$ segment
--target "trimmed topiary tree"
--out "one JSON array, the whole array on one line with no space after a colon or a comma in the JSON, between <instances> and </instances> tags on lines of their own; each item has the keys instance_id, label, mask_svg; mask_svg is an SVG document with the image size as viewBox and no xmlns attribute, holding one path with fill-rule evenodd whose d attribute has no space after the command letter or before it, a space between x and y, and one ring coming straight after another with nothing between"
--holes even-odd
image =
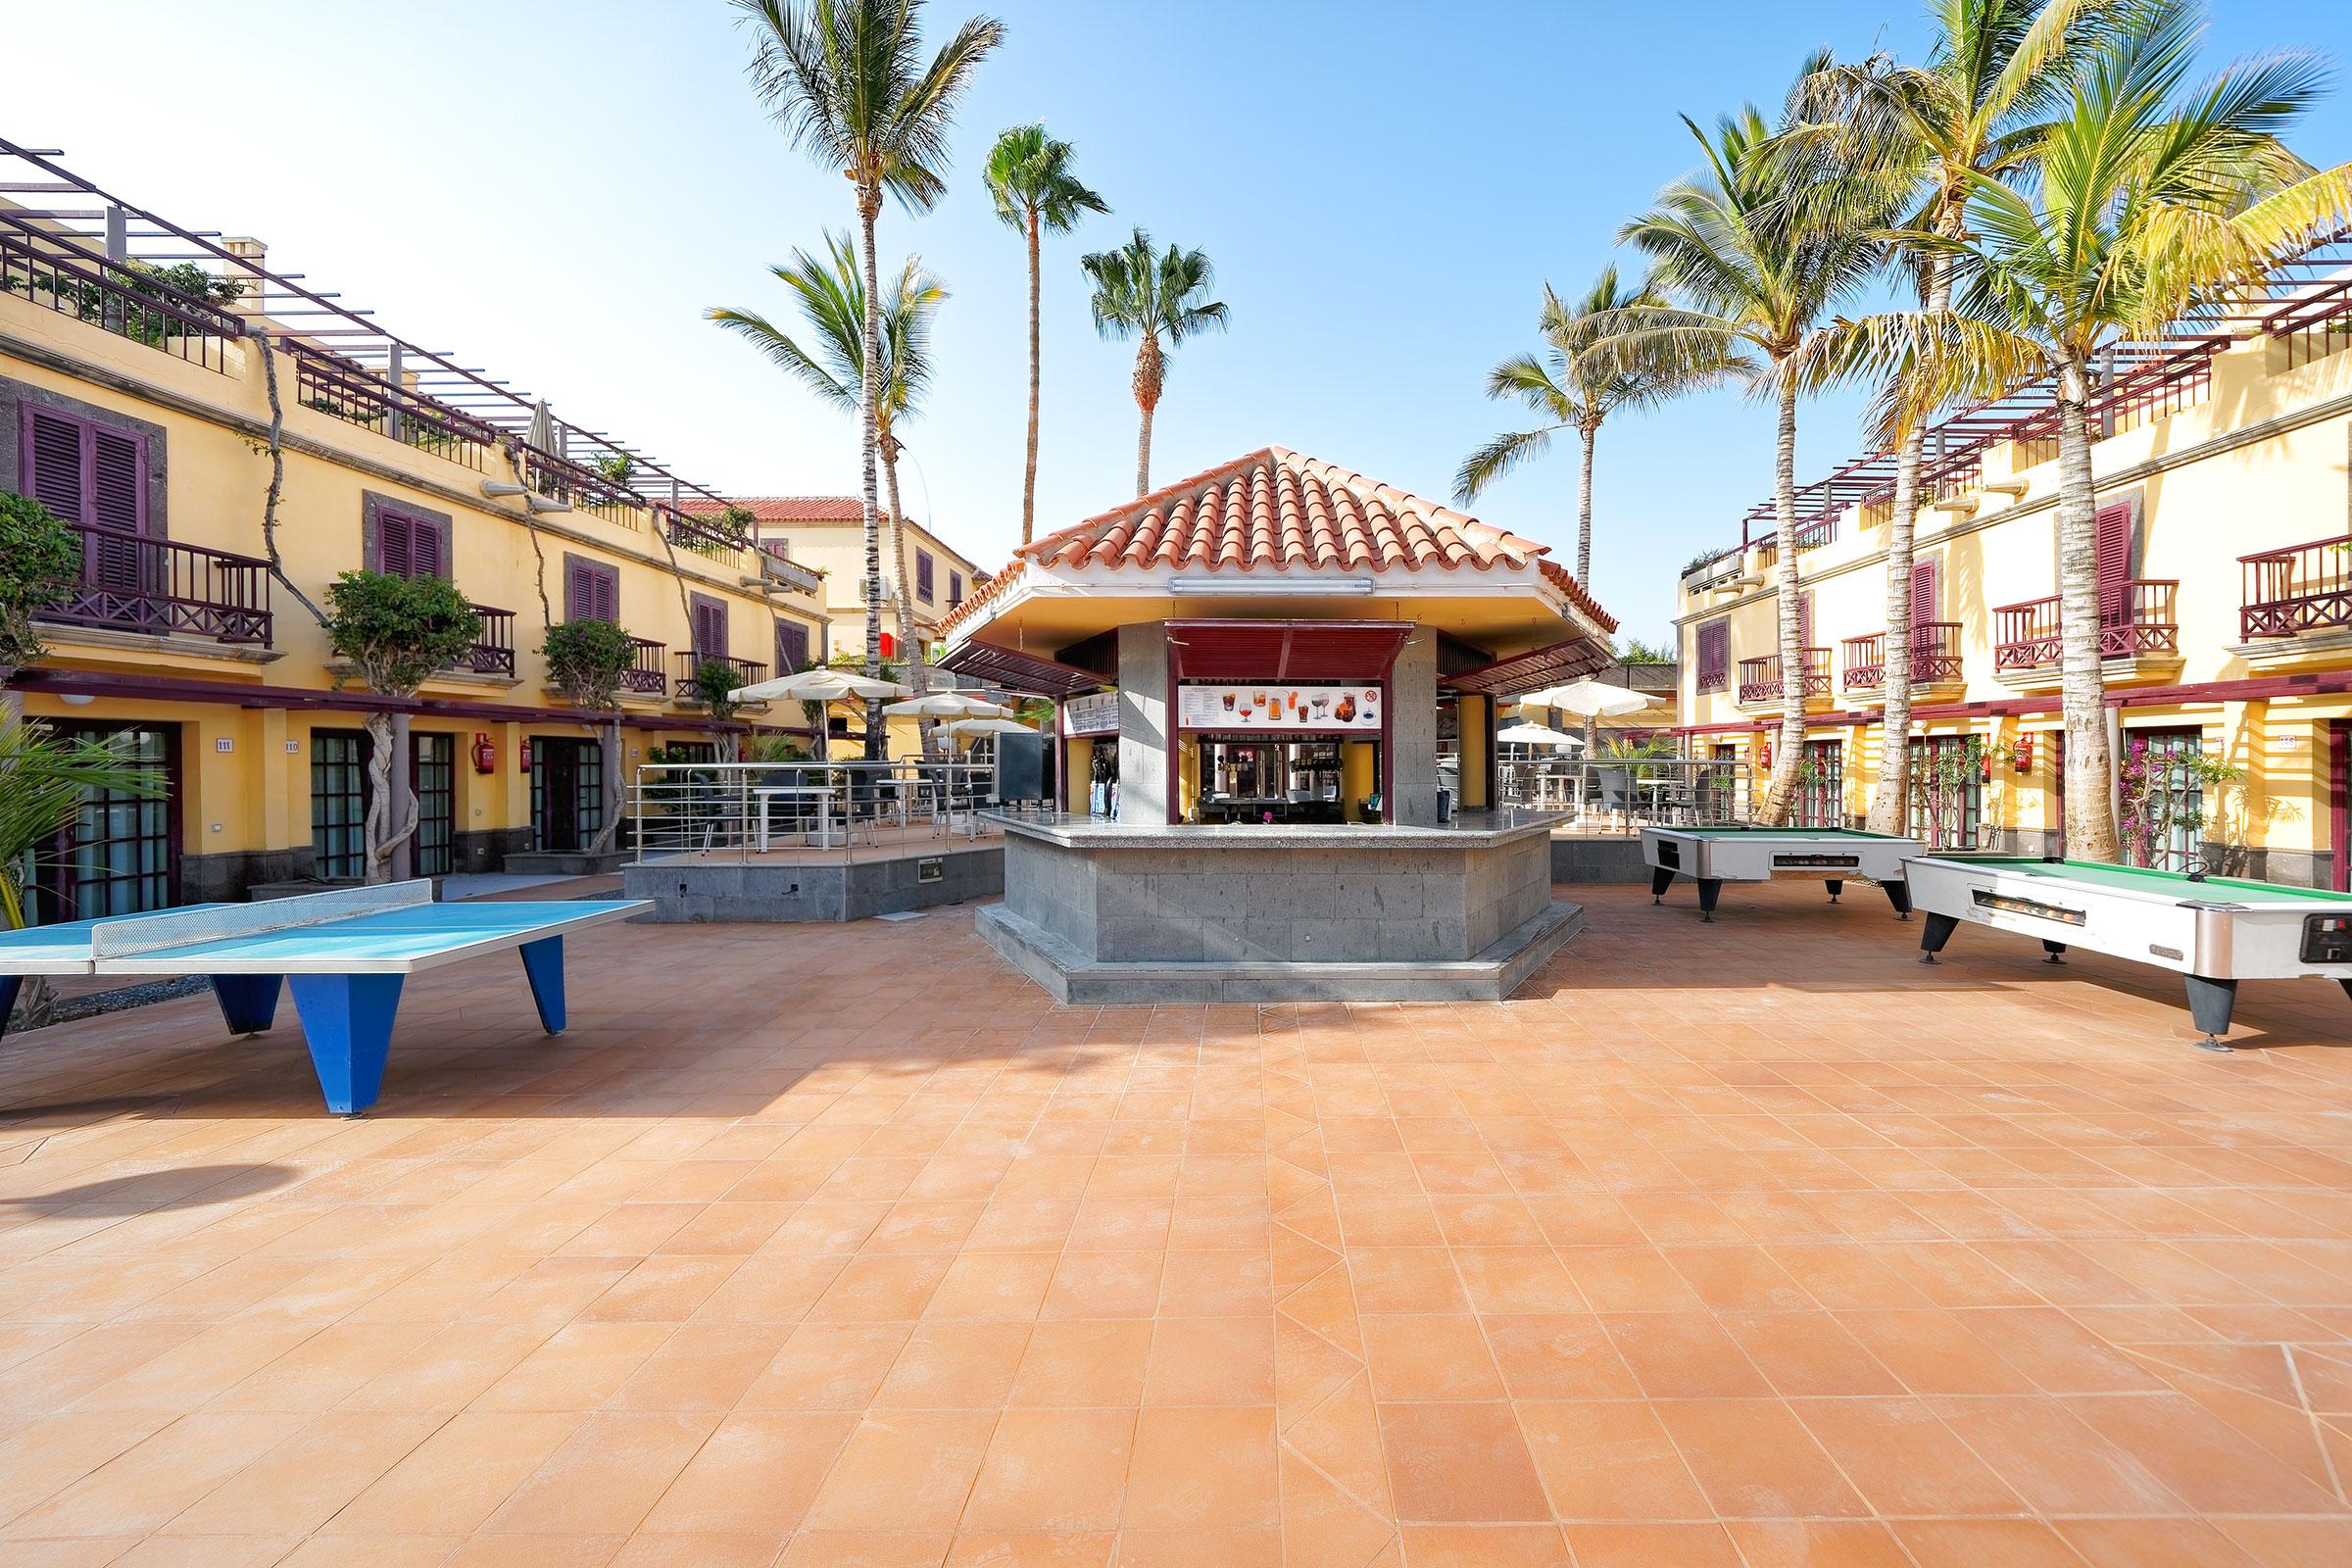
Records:
<instances>
[{"instance_id":1,"label":"trimmed topiary tree","mask_svg":"<svg viewBox=\"0 0 2352 1568\"><path fill-rule=\"evenodd\" d=\"M732 662L707 658L697 663L690 689L706 706L713 725L713 734L719 761L731 763L738 760L740 754L739 736L721 727L732 721L738 707L733 694L747 682L743 671Z\"/></svg>"},{"instance_id":2,"label":"trimmed topiary tree","mask_svg":"<svg viewBox=\"0 0 2352 1568\"><path fill-rule=\"evenodd\" d=\"M78 574L80 560L79 538L35 499L0 490L0 688L4 688L17 670L35 662L45 650L31 620L34 613L61 601Z\"/></svg>"},{"instance_id":3,"label":"trimmed topiary tree","mask_svg":"<svg viewBox=\"0 0 2352 1568\"><path fill-rule=\"evenodd\" d=\"M574 707L603 715L605 764L601 781L605 805L603 825L587 853L606 854L612 846L619 826L621 749L618 695L621 680L635 662L635 640L620 625L603 620L579 619L549 626L542 645L551 682L565 694Z\"/></svg>"},{"instance_id":4,"label":"trimmed topiary tree","mask_svg":"<svg viewBox=\"0 0 2352 1568\"><path fill-rule=\"evenodd\" d=\"M427 678L466 657L481 635L480 617L455 585L437 576L402 576L363 570L343 572L327 590L326 629L333 654L351 663L370 691L381 697L411 699ZM365 720L370 741L369 787L364 827L367 882L388 881L395 850L416 831L418 817L412 801L405 823L393 826L393 718L389 712L369 711Z\"/></svg>"}]
</instances>

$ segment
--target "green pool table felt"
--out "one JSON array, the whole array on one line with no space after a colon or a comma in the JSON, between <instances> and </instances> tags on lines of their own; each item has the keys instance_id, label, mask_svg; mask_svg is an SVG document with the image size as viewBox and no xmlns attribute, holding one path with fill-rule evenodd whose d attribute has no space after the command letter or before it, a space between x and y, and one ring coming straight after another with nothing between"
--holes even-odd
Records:
<instances>
[{"instance_id":1,"label":"green pool table felt","mask_svg":"<svg viewBox=\"0 0 2352 1568\"><path fill-rule=\"evenodd\" d=\"M1966 854L1931 855L1932 858L2031 876L2085 883L2130 892L2176 894L2184 900L2201 899L2224 904L2241 899L2352 906L2351 894L2216 876L2193 882L2185 873L2098 862L2071 860L2053 862L2037 858Z\"/></svg>"}]
</instances>

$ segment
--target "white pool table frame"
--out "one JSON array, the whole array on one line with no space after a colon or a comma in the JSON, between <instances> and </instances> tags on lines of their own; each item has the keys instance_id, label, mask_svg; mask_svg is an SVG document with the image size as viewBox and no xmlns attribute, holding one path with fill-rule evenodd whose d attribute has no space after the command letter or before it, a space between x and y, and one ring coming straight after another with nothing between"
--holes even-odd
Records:
<instances>
[{"instance_id":1,"label":"white pool table frame","mask_svg":"<svg viewBox=\"0 0 2352 1568\"><path fill-rule=\"evenodd\" d=\"M1712 921L1725 881L1759 882L1783 878L1813 879L1824 882L1832 903L1837 903L1846 880L1859 879L1875 882L1886 894L1898 918L1908 919L1911 904L1904 872L1905 861L1926 852L1922 842L1913 838L1841 832L1828 839L1804 829L1758 828L1705 831L1647 826L1642 830L1642 857L1650 869L1653 903L1659 903L1678 875L1695 880L1702 921ZM1830 844L1852 851L1852 864L1834 866L1777 864L1775 856L1820 856Z\"/></svg>"}]
</instances>

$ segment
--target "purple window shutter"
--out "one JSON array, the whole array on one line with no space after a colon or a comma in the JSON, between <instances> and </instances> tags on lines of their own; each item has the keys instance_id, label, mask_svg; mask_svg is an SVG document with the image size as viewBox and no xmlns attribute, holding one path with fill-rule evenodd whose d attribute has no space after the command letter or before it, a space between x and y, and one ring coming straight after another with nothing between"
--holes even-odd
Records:
<instances>
[{"instance_id":1,"label":"purple window shutter","mask_svg":"<svg viewBox=\"0 0 2352 1568\"><path fill-rule=\"evenodd\" d=\"M449 562L444 527L438 519L411 518L412 555L412 574L419 576L447 577Z\"/></svg>"},{"instance_id":2,"label":"purple window shutter","mask_svg":"<svg viewBox=\"0 0 2352 1568\"><path fill-rule=\"evenodd\" d=\"M82 524L89 522L83 504L87 492L83 472L83 427L79 421L25 407L23 465L24 492L65 522Z\"/></svg>"},{"instance_id":3,"label":"purple window shutter","mask_svg":"<svg viewBox=\"0 0 2352 1568\"><path fill-rule=\"evenodd\" d=\"M778 676L794 673L807 666L808 658L808 631L805 625L792 621L779 621L776 627L776 661Z\"/></svg>"},{"instance_id":4,"label":"purple window shutter","mask_svg":"<svg viewBox=\"0 0 2352 1568\"><path fill-rule=\"evenodd\" d=\"M918 599L927 602L931 601L934 595L934 561L929 553L918 550L916 554L916 587Z\"/></svg>"},{"instance_id":5,"label":"purple window shutter","mask_svg":"<svg viewBox=\"0 0 2352 1568\"><path fill-rule=\"evenodd\" d=\"M616 568L607 567L593 573L594 585L593 593L596 618L617 624L618 572Z\"/></svg>"},{"instance_id":6,"label":"purple window shutter","mask_svg":"<svg viewBox=\"0 0 2352 1568\"><path fill-rule=\"evenodd\" d=\"M411 520L404 514L388 511L380 511L377 519L377 570L385 575L405 577L412 574L414 567L413 534Z\"/></svg>"},{"instance_id":7,"label":"purple window shutter","mask_svg":"<svg viewBox=\"0 0 2352 1568\"><path fill-rule=\"evenodd\" d=\"M728 646L726 607L722 604L698 598L694 603L693 629L694 652L701 658L725 658Z\"/></svg>"},{"instance_id":8,"label":"purple window shutter","mask_svg":"<svg viewBox=\"0 0 2352 1568\"><path fill-rule=\"evenodd\" d=\"M95 525L125 533L143 533L146 517L146 469L143 438L95 426L89 428L91 484L89 494L89 517Z\"/></svg>"},{"instance_id":9,"label":"purple window shutter","mask_svg":"<svg viewBox=\"0 0 2352 1568\"><path fill-rule=\"evenodd\" d=\"M950 586L949 603L951 608L960 605L964 598L964 580L960 572L951 571L949 577Z\"/></svg>"},{"instance_id":10,"label":"purple window shutter","mask_svg":"<svg viewBox=\"0 0 2352 1568\"><path fill-rule=\"evenodd\" d=\"M565 574L565 619L574 621L594 618L590 568L582 563L572 562L567 564Z\"/></svg>"}]
</instances>

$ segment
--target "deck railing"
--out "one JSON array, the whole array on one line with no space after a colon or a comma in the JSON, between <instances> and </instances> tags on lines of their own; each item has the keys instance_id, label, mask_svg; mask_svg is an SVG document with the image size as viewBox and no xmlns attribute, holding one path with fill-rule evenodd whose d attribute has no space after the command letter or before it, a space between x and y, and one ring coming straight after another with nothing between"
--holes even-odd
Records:
<instances>
[{"instance_id":1,"label":"deck railing","mask_svg":"<svg viewBox=\"0 0 2352 1568\"><path fill-rule=\"evenodd\" d=\"M361 366L296 340L282 340L281 347L295 362L298 400L306 407L481 472L501 437L498 428L454 408L412 391L394 391L381 376Z\"/></svg>"},{"instance_id":2,"label":"deck railing","mask_svg":"<svg viewBox=\"0 0 2352 1568\"><path fill-rule=\"evenodd\" d=\"M0 213L0 292L24 296L35 304L219 372L226 372L226 343L246 335L243 318L216 305L181 293L149 275L148 270L111 261L61 233L16 216Z\"/></svg>"},{"instance_id":3,"label":"deck railing","mask_svg":"<svg viewBox=\"0 0 2352 1568\"><path fill-rule=\"evenodd\" d=\"M2241 640L2287 637L2316 630L2352 626L2352 533L2313 542L2241 557Z\"/></svg>"},{"instance_id":4,"label":"deck railing","mask_svg":"<svg viewBox=\"0 0 2352 1568\"><path fill-rule=\"evenodd\" d=\"M2104 661L2178 653L2177 580L2132 579L2121 584L2102 611L2098 631L2100 658ZM2032 669L2055 665L2060 662L2062 638L2059 596L1994 608L1995 670Z\"/></svg>"},{"instance_id":5,"label":"deck railing","mask_svg":"<svg viewBox=\"0 0 2352 1568\"><path fill-rule=\"evenodd\" d=\"M1916 684L1955 681L1962 677L1959 622L1920 622L1913 627L1910 643L1911 680ZM1875 633L1843 640L1843 690L1874 690L1885 684L1885 633Z\"/></svg>"},{"instance_id":6,"label":"deck railing","mask_svg":"<svg viewBox=\"0 0 2352 1568\"><path fill-rule=\"evenodd\" d=\"M1739 702L1745 704L1767 703L1780 699L1783 685L1780 655L1776 654L1740 661ZM1831 688L1830 651L1825 647L1808 647L1801 650L1805 666L1803 691L1806 698L1827 697Z\"/></svg>"},{"instance_id":7,"label":"deck railing","mask_svg":"<svg viewBox=\"0 0 2352 1568\"><path fill-rule=\"evenodd\" d=\"M185 635L240 645L270 646L272 627L268 562L259 559L171 540L71 524L81 545L82 569L62 600L35 612L38 618L76 625L155 635Z\"/></svg>"},{"instance_id":8,"label":"deck railing","mask_svg":"<svg viewBox=\"0 0 2352 1568\"><path fill-rule=\"evenodd\" d=\"M763 662L720 655L682 651L674 656L676 671L674 693L679 700L699 699L695 678L700 664L713 662L733 665L742 675L741 684L748 685L765 680L768 666Z\"/></svg>"},{"instance_id":9,"label":"deck railing","mask_svg":"<svg viewBox=\"0 0 2352 1568\"><path fill-rule=\"evenodd\" d=\"M973 842L1003 835L988 813L999 805L995 762L962 759L907 759L883 761L841 761L644 763L633 766L627 795L638 861L680 857L746 864L761 854L780 853L805 860L812 850L845 863L858 859L859 848L878 849L894 838L903 854L909 839Z\"/></svg>"},{"instance_id":10,"label":"deck railing","mask_svg":"<svg viewBox=\"0 0 2352 1568\"><path fill-rule=\"evenodd\" d=\"M512 678L516 672L514 638L515 612L473 604L473 610L481 621L480 637L470 650L466 667L474 673L501 675Z\"/></svg>"},{"instance_id":11,"label":"deck railing","mask_svg":"<svg viewBox=\"0 0 2352 1568\"><path fill-rule=\"evenodd\" d=\"M642 695L660 696L667 690L667 677L664 670L666 648L663 643L648 639L631 637L636 655L632 666L622 672L619 684L620 691Z\"/></svg>"}]
</instances>

